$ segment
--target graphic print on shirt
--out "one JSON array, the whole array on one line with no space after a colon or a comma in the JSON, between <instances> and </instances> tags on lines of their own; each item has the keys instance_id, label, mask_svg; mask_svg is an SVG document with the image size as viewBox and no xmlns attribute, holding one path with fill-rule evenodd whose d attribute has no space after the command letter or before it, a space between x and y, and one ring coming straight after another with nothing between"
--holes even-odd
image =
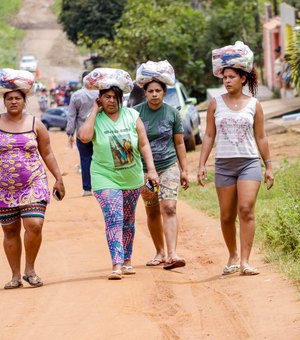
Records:
<instances>
[{"instance_id":1,"label":"graphic print on shirt","mask_svg":"<svg viewBox=\"0 0 300 340\"><path fill-rule=\"evenodd\" d=\"M154 161L157 161L165 159L165 153L161 151L166 149L168 145L172 131L170 127L171 124L169 120L163 119L162 119L157 122L157 133L159 137L160 138L154 138L154 140L153 141L151 137L150 139L150 144L153 156ZM149 125L147 121L144 124L148 135L148 133L147 129Z\"/></svg>"},{"instance_id":2,"label":"graphic print on shirt","mask_svg":"<svg viewBox=\"0 0 300 340\"><path fill-rule=\"evenodd\" d=\"M126 165L132 165L134 164L134 160L133 149L131 139L129 134L121 134L117 136L113 135L109 136L109 141L111 150L113 157L115 167L118 168L122 167Z\"/></svg>"},{"instance_id":3,"label":"graphic print on shirt","mask_svg":"<svg viewBox=\"0 0 300 340\"><path fill-rule=\"evenodd\" d=\"M232 145L237 146L240 144L242 144L246 137L248 129L249 129L250 123L248 119L243 117L238 119L230 117L231 118L225 118L221 119L220 124L220 131L223 135L225 140L228 140Z\"/></svg>"}]
</instances>

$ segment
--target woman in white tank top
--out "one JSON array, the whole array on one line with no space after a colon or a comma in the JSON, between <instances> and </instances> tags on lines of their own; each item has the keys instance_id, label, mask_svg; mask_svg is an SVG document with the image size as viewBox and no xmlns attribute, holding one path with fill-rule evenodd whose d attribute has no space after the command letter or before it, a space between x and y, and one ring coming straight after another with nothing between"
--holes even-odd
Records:
<instances>
[{"instance_id":1,"label":"woman in white tank top","mask_svg":"<svg viewBox=\"0 0 300 340\"><path fill-rule=\"evenodd\" d=\"M239 272L244 275L255 275L260 273L257 268L250 266L249 259L255 232L255 223L254 208L260 184L261 163L259 157L260 153L265 166L264 182L269 190L273 185L274 180L267 137L265 133L263 111L260 103L254 98L257 88L257 79L255 69L245 71L242 64L236 63L231 63L229 57L228 62L224 64L220 73L223 78L227 93L212 100L209 105L207 115L207 125L201 151L198 175L198 183L204 187L204 181L207 177L207 171L205 165L216 139L216 162L215 181L219 202L222 233L229 253L229 258L223 271L223 275ZM240 223L240 255L237 248L235 220L238 215ZM253 98L243 94L243 88L247 83Z\"/></svg>"}]
</instances>

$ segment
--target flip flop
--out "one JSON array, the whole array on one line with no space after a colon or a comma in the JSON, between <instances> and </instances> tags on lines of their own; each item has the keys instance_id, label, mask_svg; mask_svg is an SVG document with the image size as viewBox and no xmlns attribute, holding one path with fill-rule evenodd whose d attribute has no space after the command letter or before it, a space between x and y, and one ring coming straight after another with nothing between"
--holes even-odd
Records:
<instances>
[{"instance_id":1,"label":"flip flop","mask_svg":"<svg viewBox=\"0 0 300 340\"><path fill-rule=\"evenodd\" d=\"M29 286L35 287L39 287L43 286L43 282L42 282L41 278L36 275L25 275L24 274L23 279L31 285Z\"/></svg>"},{"instance_id":2,"label":"flip flop","mask_svg":"<svg viewBox=\"0 0 300 340\"><path fill-rule=\"evenodd\" d=\"M121 280L122 278L122 271L120 270L115 270L108 276L108 280Z\"/></svg>"},{"instance_id":3,"label":"flip flop","mask_svg":"<svg viewBox=\"0 0 300 340\"><path fill-rule=\"evenodd\" d=\"M246 267L241 270L241 275L250 276L254 275L258 275L259 273L258 269L254 267Z\"/></svg>"},{"instance_id":4,"label":"flip flop","mask_svg":"<svg viewBox=\"0 0 300 340\"><path fill-rule=\"evenodd\" d=\"M5 284L4 289L14 289L23 287L23 285L21 281L22 280L13 280L9 281L9 282Z\"/></svg>"},{"instance_id":5,"label":"flip flop","mask_svg":"<svg viewBox=\"0 0 300 340\"><path fill-rule=\"evenodd\" d=\"M131 275L136 274L136 273L135 269L131 266L127 266L123 265L121 269L123 275Z\"/></svg>"},{"instance_id":6,"label":"flip flop","mask_svg":"<svg viewBox=\"0 0 300 340\"><path fill-rule=\"evenodd\" d=\"M222 275L228 275L238 272L240 268L240 265L233 264L229 266L225 265L227 266L224 267Z\"/></svg>"},{"instance_id":7,"label":"flip flop","mask_svg":"<svg viewBox=\"0 0 300 340\"><path fill-rule=\"evenodd\" d=\"M163 268L167 270L175 269L176 268L183 267L187 264L186 263L184 259L181 259L177 258L179 259L174 258L176 259L171 259L167 261Z\"/></svg>"},{"instance_id":8,"label":"flip flop","mask_svg":"<svg viewBox=\"0 0 300 340\"><path fill-rule=\"evenodd\" d=\"M146 263L146 266L157 266L163 263L165 263L165 259L161 258L155 258L151 260Z\"/></svg>"}]
</instances>

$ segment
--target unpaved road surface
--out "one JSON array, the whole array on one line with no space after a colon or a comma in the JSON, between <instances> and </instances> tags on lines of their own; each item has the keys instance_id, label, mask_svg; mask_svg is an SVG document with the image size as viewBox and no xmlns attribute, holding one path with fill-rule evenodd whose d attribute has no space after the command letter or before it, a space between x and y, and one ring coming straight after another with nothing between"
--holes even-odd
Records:
<instances>
[{"instance_id":1,"label":"unpaved road surface","mask_svg":"<svg viewBox=\"0 0 300 340\"><path fill-rule=\"evenodd\" d=\"M152 243L147 229L144 210L141 200L138 204L133 262L138 274L114 282L106 280L111 268L110 258L106 243L103 218L97 203L93 197L81 197L81 179L76 166L79 161L77 150L68 148L67 138L63 132L52 130L50 134L52 145L64 177L67 194L62 202L52 201L48 208L44 227L43 242L36 267L45 284L43 288L33 289L25 285L22 289L7 291L0 288L0 340L59 339L151 339L250 339L295 340L300 338L300 304L297 290L270 264L263 263L263 254L253 250L252 263L260 269L261 274L253 277L243 277L238 274L225 277L220 275L227 257L218 221L207 216L182 202L177 205L180 225L178 251L187 260L187 267L167 272L160 267L146 268L145 264L154 254ZM62 78L69 76L72 67L53 66L48 52L57 41L59 27L53 22L54 18L48 10L51 0L46 0L42 2L23 0L22 20L31 20L31 28L23 46L35 52L41 63L42 73L54 75L55 69ZM290 153L294 159L300 135L289 133L279 139L271 136L270 141L275 159L278 163L285 153ZM4 285L10 278L10 272L3 249L0 253L0 283ZM188 155L191 175L194 176L199 154L199 149ZM35 15L42 13L47 29L34 21ZM33 111L37 108L33 96L29 104ZM73 74L82 72L79 65ZM49 173L50 186L54 182Z\"/></svg>"}]
</instances>

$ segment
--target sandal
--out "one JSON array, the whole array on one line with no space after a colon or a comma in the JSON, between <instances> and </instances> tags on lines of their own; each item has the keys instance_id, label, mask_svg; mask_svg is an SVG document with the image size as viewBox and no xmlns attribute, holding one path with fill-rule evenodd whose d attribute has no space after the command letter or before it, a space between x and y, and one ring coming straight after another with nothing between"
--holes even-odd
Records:
<instances>
[{"instance_id":1,"label":"sandal","mask_svg":"<svg viewBox=\"0 0 300 340\"><path fill-rule=\"evenodd\" d=\"M116 270L112 271L112 273L108 276L108 280L121 280L122 278L122 270L118 269L120 270Z\"/></svg>"},{"instance_id":2,"label":"sandal","mask_svg":"<svg viewBox=\"0 0 300 340\"><path fill-rule=\"evenodd\" d=\"M259 273L258 269L254 267L246 267L242 269L241 270L241 275L250 276L254 275L258 275Z\"/></svg>"},{"instance_id":3,"label":"sandal","mask_svg":"<svg viewBox=\"0 0 300 340\"><path fill-rule=\"evenodd\" d=\"M127 266L123 265L121 269L122 273L122 274L127 275L131 275L136 274L136 273L135 269L131 266Z\"/></svg>"},{"instance_id":4,"label":"sandal","mask_svg":"<svg viewBox=\"0 0 300 340\"><path fill-rule=\"evenodd\" d=\"M36 275L25 275L24 274L23 279L31 285L29 286L35 287L39 287L43 286L43 282L42 282L41 278Z\"/></svg>"},{"instance_id":5,"label":"sandal","mask_svg":"<svg viewBox=\"0 0 300 340\"><path fill-rule=\"evenodd\" d=\"M240 265L233 264L229 266L225 265L227 266L224 267L222 275L228 275L238 272L240 268Z\"/></svg>"},{"instance_id":6,"label":"sandal","mask_svg":"<svg viewBox=\"0 0 300 340\"><path fill-rule=\"evenodd\" d=\"M12 280L5 284L4 289L14 289L23 287L23 285L21 281L22 280L13 280L12 278Z\"/></svg>"},{"instance_id":7,"label":"sandal","mask_svg":"<svg viewBox=\"0 0 300 340\"><path fill-rule=\"evenodd\" d=\"M166 263L163 268L167 270L175 269L176 268L183 267L187 264L186 263L184 259L176 258L173 258L169 259Z\"/></svg>"},{"instance_id":8,"label":"sandal","mask_svg":"<svg viewBox=\"0 0 300 340\"><path fill-rule=\"evenodd\" d=\"M155 258L151 260L146 263L146 266L157 266L163 263L165 263L165 259L161 258Z\"/></svg>"}]
</instances>

